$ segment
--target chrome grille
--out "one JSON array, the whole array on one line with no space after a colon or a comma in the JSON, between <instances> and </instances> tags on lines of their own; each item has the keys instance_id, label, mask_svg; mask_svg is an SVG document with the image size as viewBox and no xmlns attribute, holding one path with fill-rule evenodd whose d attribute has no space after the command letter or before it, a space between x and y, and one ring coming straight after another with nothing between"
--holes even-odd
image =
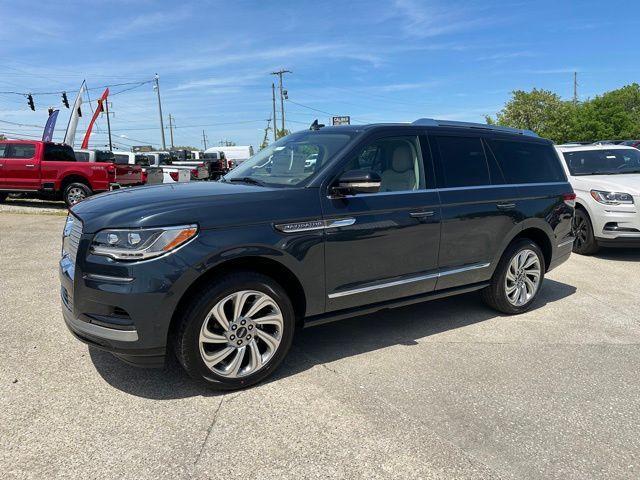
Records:
<instances>
[{"instance_id":1,"label":"chrome grille","mask_svg":"<svg viewBox=\"0 0 640 480\"><path fill-rule=\"evenodd\" d=\"M65 237L63 241L63 255L67 255L71 261L75 264L78 247L82 233L83 226L80 220L70 215L67 220L67 224L65 226Z\"/></svg>"}]
</instances>

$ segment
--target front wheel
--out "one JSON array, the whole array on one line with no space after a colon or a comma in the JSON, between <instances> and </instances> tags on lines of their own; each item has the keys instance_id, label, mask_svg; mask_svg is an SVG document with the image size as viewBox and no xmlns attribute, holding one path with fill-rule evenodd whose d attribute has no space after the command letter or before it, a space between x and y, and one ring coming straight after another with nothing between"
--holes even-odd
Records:
<instances>
[{"instance_id":1,"label":"front wheel","mask_svg":"<svg viewBox=\"0 0 640 480\"><path fill-rule=\"evenodd\" d=\"M544 256L536 243L527 239L522 239L511 244L504 253L491 280L491 284L482 291L483 299L489 306L503 313L512 314L522 313L530 309L539 291L544 278L545 268Z\"/></svg>"},{"instance_id":2,"label":"front wheel","mask_svg":"<svg viewBox=\"0 0 640 480\"><path fill-rule=\"evenodd\" d=\"M576 209L573 222L575 238L573 248L573 252L583 255L590 255L594 254L598 251L599 247L595 238L592 224L588 215L583 209Z\"/></svg>"},{"instance_id":3,"label":"front wheel","mask_svg":"<svg viewBox=\"0 0 640 480\"><path fill-rule=\"evenodd\" d=\"M215 389L233 390L250 386L266 378L279 366L291 346L296 322L293 307L284 289L269 277L253 272L237 272L216 280L203 289L184 313L174 339L174 350L178 359L189 375Z\"/></svg>"},{"instance_id":4,"label":"front wheel","mask_svg":"<svg viewBox=\"0 0 640 480\"><path fill-rule=\"evenodd\" d=\"M86 184L75 182L68 185L64 190L63 195L63 199L69 208L73 206L88 197L92 195L92 191Z\"/></svg>"}]
</instances>

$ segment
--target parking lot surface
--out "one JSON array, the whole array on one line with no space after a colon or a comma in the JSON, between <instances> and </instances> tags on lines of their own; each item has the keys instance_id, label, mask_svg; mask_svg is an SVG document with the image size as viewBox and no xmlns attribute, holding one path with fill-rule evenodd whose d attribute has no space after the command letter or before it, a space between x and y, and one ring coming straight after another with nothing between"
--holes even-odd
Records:
<instances>
[{"instance_id":1,"label":"parking lot surface","mask_svg":"<svg viewBox=\"0 0 640 480\"><path fill-rule=\"evenodd\" d=\"M244 391L220 394L196 386L173 362L164 370L141 370L125 365L107 353L93 350L72 338L61 318L57 272L63 216L18 214L0 211L0 470L2 478L261 478L563 478L640 478L640 251L610 250L593 257L576 256L548 275L534 310L517 317L500 316L483 305L477 293L366 316L302 331L284 365L271 381Z\"/></svg>"}]
</instances>

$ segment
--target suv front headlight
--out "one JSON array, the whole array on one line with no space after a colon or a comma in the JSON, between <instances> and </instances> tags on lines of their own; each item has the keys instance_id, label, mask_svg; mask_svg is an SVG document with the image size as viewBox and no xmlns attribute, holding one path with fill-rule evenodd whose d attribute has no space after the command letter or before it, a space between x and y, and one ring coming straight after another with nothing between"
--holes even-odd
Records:
<instances>
[{"instance_id":1,"label":"suv front headlight","mask_svg":"<svg viewBox=\"0 0 640 480\"><path fill-rule=\"evenodd\" d=\"M159 227L140 229L109 229L100 231L94 236L90 250L91 254L106 256L120 260L142 260L157 257L173 251L195 237L198 230L197 225L186 225L182 226Z\"/></svg>"},{"instance_id":2,"label":"suv front headlight","mask_svg":"<svg viewBox=\"0 0 640 480\"><path fill-rule=\"evenodd\" d=\"M633 196L627 193L615 192L602 191L596 190L591 190L590 193L593 198L600 203L608 205L634 204Z\"/></svg>"}]
</instances>

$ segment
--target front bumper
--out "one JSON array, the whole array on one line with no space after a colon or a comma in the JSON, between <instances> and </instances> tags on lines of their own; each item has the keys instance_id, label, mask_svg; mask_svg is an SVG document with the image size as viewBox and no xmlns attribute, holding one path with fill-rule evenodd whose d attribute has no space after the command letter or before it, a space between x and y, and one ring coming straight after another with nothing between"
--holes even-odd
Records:
<instances>
[{"instance_id":1,"label":"front bumper","mask_svg":"<svg viewBox=\"0 0 640 480\"><path fill-rule=\"evenodd\" d=\"M75 263L66 255L60 260L59 275L61 286L61 306L65 323L74 336L85 343L113 353L126 362L140 366L160 367L164 364L171 321L177 305L187 288L196 277L198 273L188 267L193 259L187 247L173 254L150 261L133 262L128 264L115 262L105 257L87 254L93 234L84 234L79 243Z\"/></svg>"}]
</instances>

